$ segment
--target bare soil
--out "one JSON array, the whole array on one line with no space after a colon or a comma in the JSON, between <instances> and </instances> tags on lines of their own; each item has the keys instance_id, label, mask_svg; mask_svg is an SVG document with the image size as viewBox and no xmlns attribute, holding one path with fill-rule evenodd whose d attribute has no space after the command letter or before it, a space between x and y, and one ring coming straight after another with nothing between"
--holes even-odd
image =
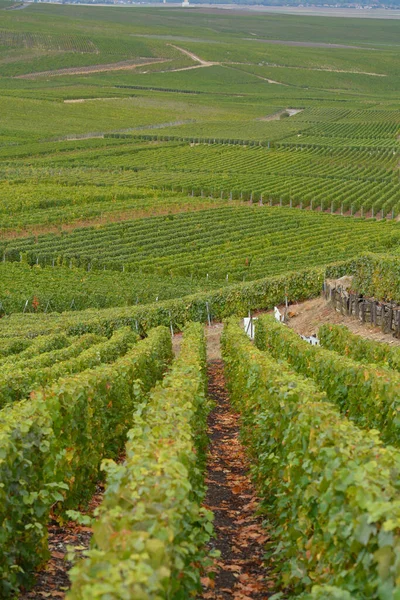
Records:
<instances>
[{"instance_id":1,"label":"bare soil","mask_svg":"<svg viewBox=\"0 0 400 600\"><path fill-rule=\"evenodd\" d=\"M289 315L292 315L287 324L298 333L307 336L317 334L320 325L328 323L344 325L353 333L361 336L365 338L380 342L384 342L394 346L400 346L400 341L392 336L392 334L384 334L381 329L368 324L364 324L354 317L343 315L337 311L322 298L317 298L298 304L294 304L289 307ZM283 307L280 308L282 313Z\"/></svg>"},{"instance_id":2,"label":"bare soil","mask_svg":"<svg viewBox=\"0 0 400 600\"><path fill-rule=\"evenodd\" d=\"M222 359L211 359L208 364L209 386L209 397L213 399L216 405L209 417L208 428L210 447L208 456L206 481L208 488L204 505L215 513L214 525L216 536L209 544L211 550L219 550L220 556L215 562L215 578L204 577L202 581L204 589L201 600L262 600L270 597L274 591L274 580L268 577L263 562L264 544L270 539L261 518L257 513L259 501L249 475L249 466L244 449L239 438L239 429L240 417L231 407L225 384L223 364Z\"/></svg>"},{"instance_id":3,"label":"bare soil","mask_svg":"<svg viewBox=\"0 0 400 600\"><path fill-rule=\"evenodd\" d=\"M18 600L43 600L43 598L55 599L56 598L63 599L70 586L68 571L72 567L71 563L67 561L67 547L74 547L77 558L82 556L84 550L89 548L93 530L89 527L79 525L72 521L69 521L60 525L56 520L52 519L48 526L48 541L50 556L49 560L37 574L37 578L36 583L30 591L21 591ZM104 486L100 483L86 510L82 512L91 516L102 500L104 491Z\"/></svg>"}]
</instances>

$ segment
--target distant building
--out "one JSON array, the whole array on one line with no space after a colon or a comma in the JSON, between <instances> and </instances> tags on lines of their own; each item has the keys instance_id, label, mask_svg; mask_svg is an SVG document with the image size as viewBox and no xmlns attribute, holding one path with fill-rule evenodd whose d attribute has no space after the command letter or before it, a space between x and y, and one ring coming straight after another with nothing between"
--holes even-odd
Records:
<instances>
[{"instance_id":1,"label":"distant building","mask_svg":"<svg viewBox=\"0 0 400 600\"><path fill-rule=\"evenodd\" d=\"M184 0L182 3L182 7L189 7L189 0Z\"/></svg>"}]
</instances>

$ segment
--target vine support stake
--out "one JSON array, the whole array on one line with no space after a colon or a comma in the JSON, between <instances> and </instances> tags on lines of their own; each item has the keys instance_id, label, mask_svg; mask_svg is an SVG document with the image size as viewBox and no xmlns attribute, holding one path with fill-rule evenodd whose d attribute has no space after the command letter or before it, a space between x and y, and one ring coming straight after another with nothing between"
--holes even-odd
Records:
<instances>
[{"instance_id":1,"label":"vine support stake","mask_svg":"<svg viewBox=\"0 0 400 600\"><path fill-rule=\"evenodd\" d=\"M208 325L211 326L211 316L209 308L209 304L210 303L206 302L206 306L207 314Z\"/></svg>"}]
</instances>

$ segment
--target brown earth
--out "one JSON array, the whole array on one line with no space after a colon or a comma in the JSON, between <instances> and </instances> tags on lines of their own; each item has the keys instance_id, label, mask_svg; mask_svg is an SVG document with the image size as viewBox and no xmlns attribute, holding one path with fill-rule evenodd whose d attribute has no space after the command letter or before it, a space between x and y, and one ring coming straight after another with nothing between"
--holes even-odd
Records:
<instances>
[{"instance_id":1,"label":"brown earth","mask_svg":"<svg viewBox=\"0 0 400 600\"><path fill-rule=\"evenodd\" d=\"M202 578L203 589L202 600L261 600L269 598L274 592L274 579L268 578L264 563L264 546L269 537L261 518L257 513L259 502L256 492L249 475L249 466L245 451L239 439L240 416L232 409L225 383L222 359L209 359L208 365L209 387L209 397L215 401L215 407L208 419L208 432L210 440L206 475L207 493L204 505L215 514L214 526L216 537L209 544L210 549L220 551L220 557L215 560L215 576ZM215 344L221 329L219 328L212 337ZM216 344L212 352L217 353Z\"/></svg>"},{"instance_id":2,"label":"brown earth","mask_svg":"<svg viewBox=\"0 0 400 600\"><path fill-rule=\"evenodd\" d=\"M18 600L43 600L43 598L54 599L63 599L70 586L68 572L72 565L67 559L68 548L74 548L77 558L82 556L84 550L88 549L92 535L92 527L78 525L71 520L61 524L53 518L48 525L48 543L50 555L49 561L38 571L36 585L29 591L21 591ZM99 482L97 489L88 506L82 513L93 517L94 510L100 505L103 497L104 489L103 484Z\"/></svg>"},{"instance_id":3,"label":"brown earth","mask_svg":"<svg viewBox=\"0 0 400 600\"><path fill-rule=\"evenodd\" d=\"M361 336L365 338L380 342L384 342L394 346L400 346L400 341L392 336L392 334L384 334L381 329L368 324L364 324L354 317L350 317L342 314L326 303L325 299L321 298L317 298L298 304L294 304L289 307L289 314L293 315L289 320L288 325L298 333L307 336L318 333L319 326L326 323L345 325L353 333ZM285 307L281 307L282 312Z\"/></svg>"}]
</instances>

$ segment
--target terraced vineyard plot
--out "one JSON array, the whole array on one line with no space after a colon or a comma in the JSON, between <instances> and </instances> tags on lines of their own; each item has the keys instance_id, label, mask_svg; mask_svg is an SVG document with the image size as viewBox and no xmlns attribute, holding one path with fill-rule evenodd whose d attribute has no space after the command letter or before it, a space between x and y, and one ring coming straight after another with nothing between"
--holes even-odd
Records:
<instances>
[{"instance_id":1,"label":"terraced vineyard plot","mask_svg":"<svg viewBox=\"0 0 400 600\"><path fill-rule=\"evenodd\" d=\"M352 333L344 326L325 324L319 328L318 337L322 345L326 348L337 352L342 355L364 363L371 363L387 367L400 372L400 353L398 348L389 346L389 344L375 342L371 340L367 340L359 336Z\"/></svg>"},{"instance_id":2,"label":"terraced vineyard plot","mask_svg":"<svg viewBox=\"0 0 400 600\"><path fill-rule=\"evenodd\" d=\"M180 355L174 362L170 373L152 392L147 402L136 412L126 447L126 458L123 464L108 463L108 486L103 504L100 509L94 548L72 573L72 589L68 596L71 600L87 596L100 599L112 588L119 596L153 595L190 597L200 590L200 572L206 557L204 545L212 532L211 513L199 506L204 494L203 474L207 439L205 434L207 414L210 408L206 398L205 347L204 334L200 325L192 324L185 329ZM99 586L98 568L106 570Z\"/></svg>"},{"instance_id":3,"label":"terraced vineyard plot","mask_svg":"<svg viewBox=\"0 0 400 600\"><path fill-rule=\"evenodd\" d=\"M42 48L47 50L66 51L66 52L95 53L99 51L89 38L84 37L64 35L65 36L53 36L50 34L41 35L36 33L25 33L8 30L0 29L0 46L23 48Z\"/></svg>"},{"instance_id":4,"label":"terraced vineyard plot","mask_svg":"<svg viewBox=\"0 0 400 600\"><path fill-rule=\"evenodd\" d=\"M309 345L290 329L274 322L271 316L263 316L259 322L255 340L258 348L269 351L276 359L283 358L288 361L295 371L314 380L320 389L325 391L329 399L337 404L341 411L363 428L377 429L385 443L398 447L400 443L400 432L396 416L398 411L397 406L400 387L400 378L398 372L387 367L368 363L368 357L364 363L360 354L354 354L355 360L351 357L345 357L332 350Z\"/></svg>"},{"instance_id":5,"label":"terraced vineyard plot","mask_svg":"<svg viewBox=\"0 0 400 600\"><path fill-rule=\"evenodd\" d=\"M68 349L56 350L41 354L37 357L26 359L21 363L17 360L3 361L0 385L0 406L26 398L35 390L51 384L67 374L78 373L103 363L109 363L124 355L137 341L137 335L128 329L116 332L110 340L90 335L81 339L71 341L71 345Z\"/></svg>"},{"instance_id":6,"label":"terraced vineyard plot","mask_svg":"<svg viewBox=\"0 0 400 600\"><path fill-rule=\"evenodd\" d=\"M145 276L151 274L192 277L197 280L226 281L237 281L254 279L353 257L364 250L396 248L400 242L400 230L397 222L378 222L349 219L303 211L290 211L286 209L242 206L222 208L164 217L149 218L96 228L83 228L62 236L52 235L13 241L3 246L4 260L19 261L22 253L30 264L80 266L89 269L106 269L131 271Z\"/></svg>"},{"instance_id":7,"label":"terraced vineyard plot","mask_svg":"<svg viewBox=\"0 0 400 600\"><path fill-rule=\"evenodd\" d=\"M54 183L37 183L33 186L16 182L11 185L6 181L0 188L2 199L0 214L2 224L7 233L6 237L22 237L24 230L47 231L69 230L84 225L98 223L107 223L140 217L172 214L215 207L217 201L205 197L201 199L191 197L178 192L118 185L103 186L94 184L77 186L61 185ZM221 200L220 205L228 204Z\"/></svg>"},{"instance_id":8,"label":"terraced vineyard plot","mask_svg":"<svg viewBox=\"0 0 400 600\"><path fill-rule=\"evenodd\" d=\"M8 344L10 336L24 336L43 335L67 330L69 335L80 335L88 332L103 335L108 335L122 326L126 326L145 335L152 327L162 324L168 326L170 331L179 332L187 321L193 321L207 323L213 320L220 321L233 314L247 314L249 310L258 310L273 307L284 302L287 297L292 303L320 295L325 275L336 275L343 272L349 265L345 263L336 263L325 268L308 268L274 277L268 277L251 282L236 283L197 293L190 296L185 296L166 301L149 304L102 309L87 309L83 311L72 310L61 313L46 313L12 314L1 318L0 338L4 338Z\"/></svg>"}]
</instances>

